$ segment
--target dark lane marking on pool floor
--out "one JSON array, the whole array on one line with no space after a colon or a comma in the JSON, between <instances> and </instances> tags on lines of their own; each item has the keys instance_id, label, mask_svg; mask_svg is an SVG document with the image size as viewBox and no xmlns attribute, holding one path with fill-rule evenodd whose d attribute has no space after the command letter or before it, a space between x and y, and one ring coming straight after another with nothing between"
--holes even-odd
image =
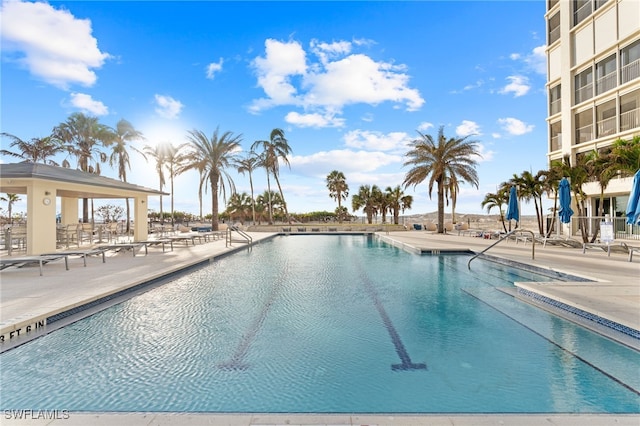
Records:
<instances>
[{"instance_id":1,"label":"dark lane marking on pool floor","mask_svg":"<svg viewBox=\"0 0 640 426\"><path fill-rule=\"evenodd\" d=\"M275 283L270 293L259 314L247 332L243 336L239 343L230 360L219 364L218 367L223 370L245 370L250 366L244 360L255 337L263 324L270 309L279 294L283 279L286 275L287 268L283 266L283 270L279 278Z\"/></svg>"},{"instance_id":2,"label":"dark lane marking on pool floor","mask_svg":"<svg viewBox=\"0 0 640 426\"><path fill-rule=\"evenodd\" d=\"M392 364L392 370L410 370L427 369L426 363L413 363L393 323L387 313L377 293L373 284L369 279L366 273L360 267L361 271L360 276L363 283L381 317L395 347L396 352L401 361L401 364Z\"/></svg>"}]
</instances>

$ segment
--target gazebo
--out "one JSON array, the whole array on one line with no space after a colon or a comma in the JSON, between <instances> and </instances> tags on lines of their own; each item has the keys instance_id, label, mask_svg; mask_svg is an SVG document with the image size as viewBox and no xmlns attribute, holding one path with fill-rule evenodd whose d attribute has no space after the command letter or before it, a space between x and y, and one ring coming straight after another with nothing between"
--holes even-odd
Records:
<instances>
[{"instance_id":1,"label":"gazebo","mask_svg":"<svg viewBox=\"0 0 640 426\"><path fill-rule=\"evenodd\" d=\"M136 241L146 240L148 235L147 221L148 207L148 195L170 195L156 190L77 170L36 163L19 163L15 164L0 164L0 193L26 194L27 212L26 247L27 255L35 255L56 251L56 198L60 196L61 206L61 225L77 225L79 216L78 200L83 198L104 199L118 199L131 198L133 202L134 237Z\"/></svg>"}]
</instances>

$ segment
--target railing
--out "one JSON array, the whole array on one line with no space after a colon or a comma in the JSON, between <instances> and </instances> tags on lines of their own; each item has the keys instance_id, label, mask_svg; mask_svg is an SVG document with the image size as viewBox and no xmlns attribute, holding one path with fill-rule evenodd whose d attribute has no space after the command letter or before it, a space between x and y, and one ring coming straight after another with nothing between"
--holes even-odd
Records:
<instances>
[{"instance_id":1,"label":"railing","mask_svg":"<svg viewBox=\"0 0 640 426\"><path fill-rule=\"evenodd\" d=\"M589 83L581 87L575 89L575 103L578 104L591 98L592 98L593 94L593 83Z\"/></svg>"},{"instance_id":2,"label":"railing","mask_svg":"<svg viewBox=\"0 0 640 426\"><path fill-rule=\"evenodd\" d=\"M550 104L550 114L553 115L558 113L561 112L561 99L559 99L552 101Z\"/></svg>"},{"instance_id":3,"label":"railing","mask_svg":"<svg viewBox=\"0 0 640 426\"><path fill-rule=\"evenodd\" d=\"M603 93L616 87L616 75L615 71L600 78L596 81L596 94L598 95Z\"/></svg>"},{"instance_id":4,"label":"railing","mask_svg":"<svg viewBox=\"0 0 640 426\"><path fill-rule=\"evenodd\" d=\"M536 259L535 258L535 235L532 231L528 230L521 229L517 229L507 233L495 242L487 247L479 253L475 254L468 262L468 269L470 269L470 264L472 260L483 254L487 251L501 242L505 240L508 240L510 236L519 233L527 233L531 234L532 244L532 260Z\"/></svg>"},{"instance_id":5,"label":"railing","mask_svg":"<svg viewBox=\"0 0 640 426\"><path fill-rule=\"evenodd\" d=\"M625 131L633 128L640 127L640 108L636 108L636 109L620 114L620 127L621 131Z\"/></svg>"},{"instance_id":6,"label":"railing","mask_svg":"<svg viewBox=\"0 0 640 426\"><path fill-rule=\"evenodd\" d=\"M587 0L579 9L574 12L574 26L577 25L587 17L591 14L592 8L591 2Z\"/></svg>"},{"instance_id":7,"label":"railing","mask_svg":"<svg viewBox=\"0 0 640 426\"><path fill-rule=\"evenodd\" d=\"M237 227L235 226L228 226L226 234L226 247L228 247L234 242L241 242L250 245L252 244L252 237ZM241 238L239 239L233 239L233 232L237 233Z\"/></svg>"},{"instance_id":8,"label":"railing","mask_svg":"<svg viewBox=\"0 0 640 426\"><path fill-rule=\"evenodd\" d=\"M593 140L593 128L592 124L590 124L579 128L577 128L575 134L575 144L578 144L586 142Z\"/></svg>"},{"instance_id":9,"label":"railing","mask_svg":"<svg viewBox=\"0 0 640 426\"><path fill-rule=\"evenodd\" d=\"M597 136L600 137L615 133L616 127L616 117L609 117L611 118L604 119L597 122L597 129L598 133Z\"/></svg>"},{"instance_id":10,"label":"railing","mask_svg":"<svg viewBox=\"0 0 640 426\"><path fill-rule=\"evenodd\" d=\"M640 58L631 63L623 66L621 70L621 83L623 84L628 82L639 77L640 77Z\"/></svg>"},{"instance_id":11,"label":"railing","mask_svg":"<svg viewBox=\"0 0 640 426\"><path fill-rule=\"evenodd\" d=\"M575 215L571 217L571 223L570 232L576 235L581 237L582 233L581 229L584 225L588 238L592 239L595 233L598 233L600 229L600 224L606 219L603 217L593 217L575 216ZM630 225L626 223L626 217L614 217L607 220L613 223L614 233L616 239L623 239L640 240L640 225ZM560 234L564 234L563 227L559 227L558 232Z\"/></svg>"},{"instance_id":12,"label":"railing","mask_svg":"<svg viewBox=\"0 0 640 426\"><path fill-rule=\"evenodd\" d=\"M554 42L560 38L560 27L558 26L549 31L549 45L553 44Z\"/></svg>"}]
</instances>

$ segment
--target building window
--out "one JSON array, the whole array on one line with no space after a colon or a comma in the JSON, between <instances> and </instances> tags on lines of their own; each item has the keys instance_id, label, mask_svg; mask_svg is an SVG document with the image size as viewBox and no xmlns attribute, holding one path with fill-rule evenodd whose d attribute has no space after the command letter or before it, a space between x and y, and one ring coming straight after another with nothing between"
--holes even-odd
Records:
<instances>
[{"instance_id":1,"label":"building window","mask_svg":"<svg viewBox=\"0 0 640 426\"><path fill-rule=\"evenodd\" d=\"M553 115L561 111L561 86L560 84L550 89L549 93L550 109L550 115Z\"/></svg>"},{"instance_id":2,"label":"building window","mask_svg":"<svg viewBox=\"0 0 640 426\"><path fill-rule=\"evenodd\" d=\"M575 76L575 103L578 104L593 97L593 68L588 68Z\"/></svg>"},{"instance_id":3,"label":"building window","mask_svg":"<svg viewBox=\"0 0 640 426\"><path fill-rule=\"evenodd\" d=\"M589 108L589 110L578 113L575 117L575 144L584 143L593 140L593 110Z\"/></svg>"},{"instance_id":4,"label":"building window","mask_svg":"<svg viewBox=\"0 0 640 426\"><path fill-rule=\"evenodd\" d=\"M549 20L548 25L548 44L550 45L556 41L560 38L560 12L555 13Z\"/></svg>"},{"instance_id":5,"label":"building window","mask_svg":"<svg viewBox=\"0 0 640 426\"><path fill-rule=\"evenodd\" d=\"M550 143L550 151L559 151L562 147L561 121L556 121L558 122L551 123L550 130L550 134L551 138Z\"/></svg>"},{"instance_id":6,"label":"building window","mask_svg":"<svg viewBox=\"0 0 640 426\"><path fill-rule=\"evenodd\" d=\"M617 84L616 79L616 55L614 54L596 64L596 94L598 95L603 93L616 87Z\"/></svg>"},{"instance_id":7,"label":"building window","mask_svg":"<svg viewBox=\"0 0 640 426\"><path fill-rule=\"evenodd\" d=\"M621 50L620 58L621 62L621 84L623 84L640 77L640 40L637 41L626 47Z\"/></svg>"},{"instance_id":8,"label":"building window","mask_svg":"<svg viewBox=\"0 0 640 426\"><path fill-rule=\"evenodd\" d=\"M602 137L616 133L616 103L614 99L603 104L596 107L597 131L597 138Z\"/></svg>"},{"instance_id":9,"label":"building window","mask_svg":"<svg viewBox=\"0 0 640 426\"><path fill-rule=\"evenodd\" d=\"M597 10L605 4L609 0L595 0L594 3L594 10Z\"/></svg>"},{"instance_id":10,"label":"building window","mask_svg":"<svg viewBox=\"0 0 640 426\"><path fill-rule=\"evenodd\" d=\"M548 9L546 10L551 10L555 5L559 3L559 0L548 0Z\"/></svg>"},{"instance_id":11,"label":"building window","mask_svg":"<svg viewBox=\"0 0 640 426\"><path fill-rule=\"evenodd\" d=\"M592 4L591 0L573 0L574 22L574 26L578 24L591 14L592 10Z\"/></svg>"},{"instance_id":12,"label":"building window","mask_svg":"<svg viewBox=\"0 0 640 426\"><path fill-rule=\"evenodd\" d=\"M640 90L636 90L628 94L623 95L620 99L620 131L624 131L640 127Z\"/></svg>"}]
</instances>

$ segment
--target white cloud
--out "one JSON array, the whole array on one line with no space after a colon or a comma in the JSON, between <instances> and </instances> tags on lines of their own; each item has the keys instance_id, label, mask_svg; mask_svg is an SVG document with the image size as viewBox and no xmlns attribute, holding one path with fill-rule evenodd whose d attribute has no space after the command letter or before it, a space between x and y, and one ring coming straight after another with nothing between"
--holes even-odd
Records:
<instances>
[{"instance_id":1,"label":"white cloud","mask_svg":"<svg viewBox=\"0 0 640 426\"><path fill-rule=\"evenodd\" d=\"M435 126L431 123L427 122L423 122L419 124L417 130L421 132L424 132L429 129Z\"/></svg>"},{"instance_id":2,"label":"white cloud","mask_svg":"<svg viewBox=\"0 0 640 426\"><path fill-rule=\"evenodd\" d=\"M460 137L464 137L473 135L478 136L482 135L480 130L480 126L476 123L472 121L467 120L463 120L461 124L456 127L456 135Z\"/></svg>"},{"instance_id":3,"label":"white cloud","mask_svg":"<svg viewBox=\"0 0 640 426\"><path fill-rule=\"evenodd\" d=\"M499 93L506 94L513 93L515 97L519 97L524 95L529 92L530 87L528 78L525 76L517 75L506 77L511 82L505 86Z\"/></svg>"},{"instance_id":4,"label":"white cloud","mask_svg":"<svg viewBox=\"0 0 640 426\"><path fill-rule=\"evenodd\" d=\"M108 114L108 109L102 102L94 100L90 95L81 93L71 93L71 104L75 107L92 114L97 116L104 115Z\"/></svg>"},{"instance_id":5,"label":"white cloud","mask_svg":"<svg viewBox=\"0 0 640 426\"><path fill-rule=\"evenodd\" d=\"M2 17L1 33L4 52L15 52L14 60L26 68L33 75L60 88L67 89L70 84L80 84L86 86L91 86L98 80L93 69L99 69L110 55L99 50L96 39L92 35L91 20L78 19L66 10L59 10L46 3L38 2L4 1L0 10Z\"/></svg>"},{"instance_id":6,"label":"white cloud","mask_svg":"<svg viewBox=\"0 0 640 426\"><path fill-rule=\"evenodd\" d=\"M264 91L267 97L255 101L251 109L254 113L275 105L297 105L296 98L297 90L291 82L291 76L302 75L306 72L306 54L300 44L296 42L283 43L269 38L265 42L265 57L256 57L253 62L258 78L258 84Z\"/></svg>"},{"instance_id":7,"label":"white cloud","mask_svg":"<svg viewBox=\"0 0 640 426\"><path fill-rule=\"evenodd\" d=\"M331 114L322 114L316 113L302 114L295 112L289 112L285 117L285 122L301 127L314 127L318 128L333 127L343 127L345 120L342 118L337 118Z\"/></svg>"},{"instance_id":8,"label":"white cloud","mask_svg":"<svg viewBox=\"0 0 640 426\"><path fill-rule=\"evenodd\" d=\"M206 73L206 77L209 79L214 79L216 73L221 71L222 70L223 62L224 62L223 58L220 58L219 62L215 63L211 63L207 66Z\"/></svg>"},{"instance_id":9,"label":"white cloud","mask_svg":"<svg viewBox=\"0 0 640 426\"><path fill-rule=\"evenodd\" d=\"M350 148L354 148L372 150L383 151L404 150L411 139L408 134L401 132L393 132L386 134L374 131L355 130L347 132L344 136L345 145Z\"/></svg>"},{"instance_id":10,"label":"white cloud","mask_svg":"<svg viewBox=\"0 0 640 426\"><path fill-rule=\"evenodd\" d=\"M535 72L539 74L546 75L547 71L546 45L542 45L533 49L532 53L526 56L524 60Z\"/></svg>"},{"instance_id":11,"label":"white cloud","mask_svg":"<svg viewBox=\"0 0 640 426\"><path fill-rule=\"evenodd\" d=\"M498 120L498 123L502 125L502 127L505 131L511 135L519 136L530 132L534 130L535 125L529 125L517 119L508 117L509 118L502 118Z\"/></svg>"},{"instance_id":12,"label":"white cloud","mask_svg":"<svg viewBox=\"0 0 640 426\"><path fill-rule=\"evenodd\" d=\"M492 161L494 156L495 152L491 150L488 150L484 144L478 143L477 146L477 150L481 156L482 157L475 157L473 158L479 162L479 163Z\"/></svg>"},{"instance_id":13,"label":"white cloud","mask_svg":"<svg viewBox=\"0 0 640 426\"><path fill-rule=\"evenodd\" d=\"M396 65L390 62L375 61L367 55L351 52L354 45L359 46L365 44L345 41L326 43L313 40L310 45L311 59L300 43L295 41L285 42L269 39L265 43L265 56L254 58L253 65L256 71L259 86L264 90L266 97L253 100L249 111L256 113L268 108L283 105L294 105L323 116L339 114L345 105L360 103L375 105L385 102L391 102L404 105L408 111L415 111L425 103L418 91L408 86L409 78L404 65ZM334 121L330 120L326 125L335 125ZM306 113L292 118L305 117Z\"/></svg>"},{"instance_id":14,"label":"white cloud","mask_svg":"<svg viewBox=\"0 0 640 426\"><path fill-rule=\"evenodd\" d=\"M322 151L306 156L292 156L290 159L291 168L293 172L301 175L325 177L330 171L336 169L342 171L349 178L349 173L363 173L372 172L382 167L395 163L402 163L403 157L399 155L392 155L381 152L355 151L348 149L342 150Z\"/></svg>"},{"instance_id":15,"label":"white cloud","mask_svg":"<svg viewBox=\"0 0 640 426\"><path fill-rule=\"evenodd\" d=\"M312 40L310 44L312 52L315 53L323 64L326 64L330 59L342 56L351 52L351 43L346 41L335 42L331 43L319 42L316 40Z\"/></svg>"},{"instance_id":16,"label":"white cloud","mask_svg":"<svg viewBox=\"0 0 640 426\"><path fill-rule=\"evenodd\" d=\"M172 119L177 118L184 106L181 102L176 100L169 96L160 95L156 94L155 97L156 106L155 111L157 114L165 118Z\"/></svg>"}]
</instances>

